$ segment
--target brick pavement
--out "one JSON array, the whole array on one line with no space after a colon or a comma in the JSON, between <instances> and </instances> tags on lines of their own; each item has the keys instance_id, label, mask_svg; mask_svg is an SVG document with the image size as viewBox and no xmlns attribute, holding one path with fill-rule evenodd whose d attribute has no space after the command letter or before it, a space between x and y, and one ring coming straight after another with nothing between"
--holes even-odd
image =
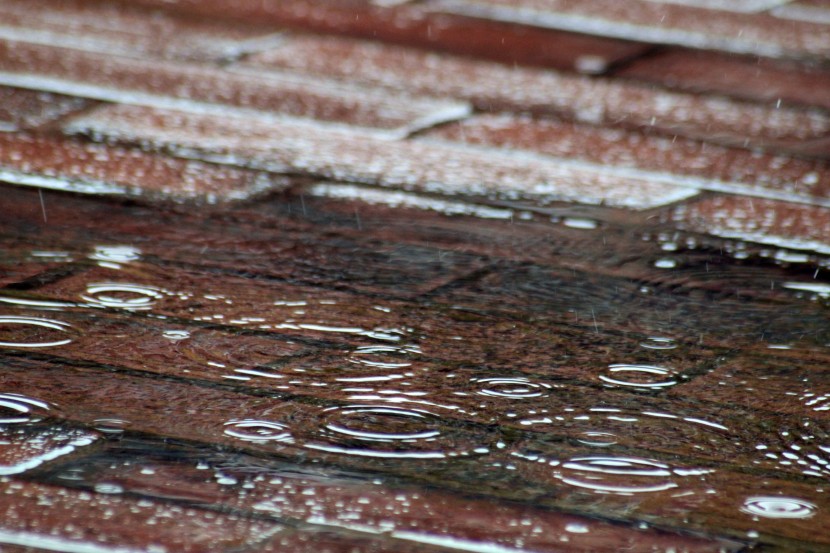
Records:
<instances>
[{"instance_id":1,"label":"brick pavement","mask_svg":"<svg viewBox=\"0 0 830 553\"><path fill-rule=\"evenodd\" d=\"M830 237L830 11L822 0L590 0L407 0L105 1L1 0L0 16L0 551L407 552L830 551L826 482L830 464L830 380L828 376Z\"/></svg>"}]
</instances>

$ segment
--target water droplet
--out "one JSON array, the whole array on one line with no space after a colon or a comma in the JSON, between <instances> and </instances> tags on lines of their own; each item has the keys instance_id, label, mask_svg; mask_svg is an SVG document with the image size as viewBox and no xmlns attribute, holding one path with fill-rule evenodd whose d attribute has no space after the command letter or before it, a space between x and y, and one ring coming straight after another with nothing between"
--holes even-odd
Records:
<instances>
[{"instance_id":1,"label":"water droplet","mask_svg":"<svg viewBox=\"0 0 830 553\"><path fill-rule=\"evenodd\" d=\"M588 533L590 530L586 524L582 523L571 522L566 525L565 530L567 532L580 534L584 533Z\"/></svg>"},{"instance_id":2,"label":"water droplet","mask_svg":"<svg viewBox=\"0 0 830 553\"><path fill-rule=\"evenodd\" d=\"M645 389L659 389L671 386L677 384L677 380L674 377L674 371L667 368L657 366L645 365L613 364L608 367L612 375L600 375L599 378L604 382L612 385Z\"/></svg>"},{"instance_id":3,"label":"water droplet","mask_svg":"<svg viewBox=\"0 0 830 553\"><path fill-rule=\"evenodd\" d=\"M240 419L226 422L224 433L229 436L252 442L274 442L293 443L293 438L285 425L276 422L250 419Z\"/></svg>"},{"instance_id":4,"label":"water droplet","mask_svg":"<svg viewBox=\"0 0 830 553\"><path fill-rule=\"evenodd\" d=\"M118 484L112 483L97 483L94 487L95 492L105 494L120 494L124 492L124 488Z\"/></svg>"},{"instance_id":5,"label":"water droplet","mask_svg":"<svg viewBox=\"0 0 830 553\"><path fill-rule=\"evenodd\" d=\"M86 293L80 296L91 306L123 309L128 311L149 310L162 295L161 290L150 286L125 283L95 283L87 286Z\"/></svg>"},{"instance_id":6,"label":"water droplet","mask_svg":"<svg viewBox=\"0 0 830 553\"><path fill-rule=\"evenodd\" d=\"M186 330L167 330L163 332L162 336L167 339L175 342L186 339L190 337L190 332Z\"/></svg>"},{"instance_id":7,"label":"water droplet","mask_svg":"<svg viewBox=\"0 0 830 553\"><path fill-rule=\"evenodd\" d=\"M592 230L598 228L599 224L596 220L588 218L574 217L567 217L563 219L562 224L567 227L577 229Z\"/></svg>"},{"instance_id":8,"label":"water droplet","mask_svg":"<svg viewBox=\"0 0 830 553\"><path fill-rule=\"evenodd\" d=\"M814 515L817 507L813 504L803 500L785 497L775 496L758 496L748 498L742 506L741 511L745 513L766 518L808 518Z\"/></svg>"},{"instance_id":9,"label":"water droplet","mask_svg":"<svg viewBox=\"0 0 830 553\"><path fill-rule=\"evenodd\" d=\"M648 459L616 457L578 457L563 463L561 469L554 473L557 478L570 485L603 493L630 494L662 491L678 487L674 481L671 467L663 463Z\"/></svg>"},{"instance_id":10,"label":"water droplet","mask_svg":"<svg viewBox=\"0 0 830 553\"><path fill-rule=\"evenodd\" d=\"M46 416L51 407L44 401L13 393L0 393L0 424L9 424L35 422Z\"/></svg>"},{"instance_id":11,"label":"water droplet","mask_svg":"<svg viewBox=\"0 0 830 553\"><path fill-rule=\"evenodd\" d=\"M676 260L669 258L662 258L655 261L654 266L661 269L669 269L676 268L677 264Z\"/></svg>"},{"instance_id":12,"label":"water droplet","mask_svg":"<svg viewBox=\"0 0 830 553\"><path fill-rule=\"evenodd\" d=\"M71 330L71 325L61 321L50 319L30 317L0 316L0 346L16 348L40 348L60 346L71 343L72 339L65 336ZM48 335L56 332L60 334L49 339ZM63 334L62 339L54 339Z\"/></svg>"},{"instance_id":13,"label":"water droplet","mask_svg":"<svg viewBox=\"0 0 830 553\"><path fill-rule=\"evenodd\" d=\"M652 336L647 338L642 342L640 344L641 347L653 350L667 350L676 349L678 346L676 341L672 338Z\"/></svg>"},{"instance_id":14,"label":"water droplet","mask_svg":"<svg viewBox=\"0 0 830 553\"><path fill-rule=\"evenodd\" d=\"M520 377L506 377L504 378L489 378L473 379L473 381L483 386L477 393L485 396L518 399L541 397L545 395L550 386L544 383L535 383L526 378Z\"/></svg>"},{"instance_id":15,"label":"water droplet","mask_svg":"<svg viewBox=\"0 0 830 553\"><path fill-rule=\"evenodd\" d=\"M123 245L100 245L95 247L94 251L88 258L99 262L101 266L118 269L121 268L121 264L126 263L140 259L141 251L133 246Z\"/></svg>"}]
</instances>

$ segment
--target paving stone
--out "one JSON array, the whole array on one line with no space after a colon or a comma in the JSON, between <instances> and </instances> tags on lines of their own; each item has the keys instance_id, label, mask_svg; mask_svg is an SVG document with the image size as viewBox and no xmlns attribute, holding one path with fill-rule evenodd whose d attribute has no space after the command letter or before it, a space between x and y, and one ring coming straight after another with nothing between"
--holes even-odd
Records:
<instances>
[{"instance_id":1,"label":"paving stone","mask_svg":"<svg viewBox=\"0 0 830 553\"><path fill-rule=\"evenodd\" d=\"M76 140L16 133L1 133L0 138L0 179L14 184L93 194L137 196L148 198L200 199L204 201L236 200L287 186L286 181L275 176L240 169L143 152L139 150L96 144L91 144ZM47 221L49 208L44 205Z\"/></svg>"},{"instance_id":2,"label":"paving stone","mask_svg":"<svg viewBox=\"0 0 830 553\"><path fill-rule=\"evenodd\" d=\"M253 0L238 1L230 14L222 1L162 0L141 0L141 4L191 14L234 19L257 24L267 22L278 26L360 37L478 57L510 64L546 66L590 72L602 72L615 63L641 53L649 47L636 42L517 25L447 14L429 13L417 2L373 2L369 0L307 0L264 4Z\"/></svg>"},{"instance_id":3,"label":"paving stone","mask_svg":"<svg viewBox=\"0 0 830 553\"><path fill-rule=\"evenodd\" d=\"M669 214L668 218L683 228L696 229L719 236L796 250L825 254L830 253L830 244L827 239L830 234L830 212L827 208L784 202L727 195L719 195L678 207Z\"/></svg>"},{"instance_id":4,"label":"paving stone","mask_svg":"<svg viewBox=\"0 0 830 553\"><path fill-rule=\"evenodd\" d=\"M830 72L819 65L801 64L764 58L742 57L711 52L676 49L667 49L657 53L636 59L615 72L616 76L636 79L660 84L667 87L701 93L715 93L778 105L804 105L830 109L830 101L822 91L830 88Z\"/></svg>"},{"instance_id":5,"label":"paving stone","mask_svg":"<svg viewBox=\"0 0 830 553\"><path fill-rule=\"evenodd\" d=\"M233 113L236 109L260 119L279 121L288 116L319 118L323 120L382 129L398 135L443 121L465 116L470 110L464 102L415 97L406 93L392 94L387 90L350 85L323 78L300 78L289 73L270 73L266 75L259 71L228 71L214 66L168 60L143 59L12 40L0 40L0 82L31 88L115 102L174 107L202 112Z\"/></svg>"},{"instance_id":6,"label":"paving stone","mask_svg":"<svg viewBox=\"0 0 830 553\"><path fill-rule=\"evenodd\" d=\"M290 171L356 182L367 182L383 186L450 194L493 195L515 199L528 198L538 201L569 200L584 203L599 203L636 208L650 207L687 198L695 194L697 190L663 183L662 175L611 170L591 164L565 163L559 160L506 153L491 149L477 149L442 141L381 141L369 135L330 129L308 123L265 124L252 118L217 117L165 110L117 106L72 121L67 127L70 132L82 132L118 140L139 140L175 149L181 155L223 160L240 165L279 171Z\"/></svg>"},{"instance_id":7,"label":"paving stone","mask_svg":"<svg viewBox=\"0 0 830 553\"><path fill-rule=\"evenodd\" d=\"M18 0L5 0L0 7L2 18L0 37L13 40L18 39L55 46L61 46L133 56L140 55L203 61L232 59L273 44L280 39L274 29L255 25L242 26L226 21L178 18L159 10L145 10L125 2L108 3L79 0L57 3L41 0L26 2Z\"/></svg>"},{"instance_id":8,"label":"paving stone","mask_svg":"<svg viewBox=\"0 0 830 553\"><path fill-rule=\"evenodd\" d=\"M518 3L508 0L439 0L434 3L435 9L451 12L571 31L598 34L605 36L697 48L774 57L824 57L830 49L830 28L817 22L792 20L788 25L781 25L780 19L766 13L740 13L723 10L709 10L693 5L636 0L623 3L606 0L579 1L573 0L524 0Z\"/></svg>"},{"instance_id":9,"label":"paving stone","mask_svg":"<svg viewBox=\"0 0 830 553\"><path fill-rule=\"evenodd\" d=\"M0 509L3 515L0 525L0 543L53 550L80 550L93 552L120 551L171 550L186 552L199 552L232 550L239 547L254 546L279 532L283 528L275 523L246 520L237 516L201 511L194 509L123 498L113 493L96 493L80 492L28 482L4 481L0 498Z\"/></svg>"},{"instance_id":10,"label":"paving stone","mask_svg":"<svg viewBox=\"0 0 830 553\"><path fill-rule=\"evenodd\" d=\"M24 129L32 129L42 126L71 113L79 111L93 104L83 99L30 90L0 86L0 132L9 132Z\"/></svg>"},{"instance_id":11,"label":"paving stone","mask_svg":"<svg viewBox=\"0 0 830 553\"><path fill-rule=\"evenodd\" d=\"M434 136L467 143L522 150L528 150L567 159L583 159L590 162L672 173L678 180L685 177L702 189L729 191L748 195L776 197L790 201L800 200L810 203L826 203L830 193L830 170L825 161L815 161L730 148L679 138L673 139L555 120L501 115L482 115L454 124L446 125L429 132L428 136Z\"/></svg>"},{"instance_id":12,"label":"paving stone","mask_svg":"<svg viewBox=\"0 0 830 553\"><path fill-rule=\"evenodd\" d=\"M383 551L431 551L430 544L438 551L466 549L562 551L615 551L623 543L632 551L649 551L667 544L682 545L692 551L716 547L712 541L660 530L635 530L604 521L541 509L527 505L498 503L484 498L467 497L438 489L423 489L391 484L380 486L355 474L345 478L326 477L312 470L287 465L280 469L257 468L257 459L228 459L223 467L222 458L216 458L216 466L204 462L202 471L189 463L172 463L150 457L136 457L134 453L132 460L107 466L107 459L93 460L67 468L88 486L103 481L116 483L128 491L151 497L177 496L180 492L204 505L230 506L239 511L306 523L306 533L298 535L299 543L322 539L321 547L335 547L332 551L342 551L326 539L326 535L344 530L352 532L354 542L343 536L345 543L359 543L374 534L383 534L387 539L372 538ZM284 545L283 538L292 539L292 534L280 533L273 541ZM233 466L247 462L249 468L240 470ZM720 541L719 546L731 549L729 541Z\"/></svg>"},{"instance_id":13,"label":"paving stone","mask_svg":"<svg viewBox=\"0 0 830 553\"><path fill-rule=\"evenodd\" d=\"M639 83L590 78L533 69L513 67L380 44L336 37L292 36L279 46L245 61L260 66L338 77L342 79L392 87L399 90L467 99L481 110L506 110L560 115L588 123L632 127L711 140L720 140L739 145L796 143L826 135L830 129L830 119L822 112L753 104L721 97L696 95L657 89Z\"/></svg>"}]
</instances>

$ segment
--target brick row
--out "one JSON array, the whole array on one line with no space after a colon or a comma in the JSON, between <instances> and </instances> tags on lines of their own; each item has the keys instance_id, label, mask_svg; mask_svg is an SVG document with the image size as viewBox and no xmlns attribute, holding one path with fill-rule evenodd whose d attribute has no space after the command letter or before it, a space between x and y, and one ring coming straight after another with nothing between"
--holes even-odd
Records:
<instances>
[{"instance_id":1,"label":"brick row","mask_svg":"<svg viewBox=\"0 0 830 553\"><path fill-rule=\"evenodd\" d=\"M183 507L125 498L113 493L92 493L34 483L4 480L0 485L0 544L27 547L52 551L83 551L93 553L115 551L129 552L154 550L177 551L192 553L236 550L240 547L254 547L283 530L281 526L272 522L247 520L234 515L220 514Z\"/></svg>"},{"instance_id":2,"label":"brick row","mask_svg":"<svg viewBox=\"0 0 830 553\"><path fill-rule=\"evenodd\" d=\"M682 228L697 230L728 238L760 243L778 247L826 254L830 253L830 243L827 238L830 234L830 211L825 207L808 206L785 202L727 195L719 195L677 207L667 218Z\"/></svg>"},{"instance_id":3,"label":"brick row","mask_svg":"<svg viewBox=\"0 0 830 553\"><path fill-rule=\"evenodd\" d=\"M513 67L370 42L335 37L303 36L289 36L277 47L245 61L259 67L299 71L307 74L332 76L347 80L440 96L449 96L466 99L482 110L507 110L558 115L597 125L624 126L726 142L738 145L796 146L800 142L823 137L830 133L830 119L823 112L747 103L722 97L696 95L657 89L651 86L630 82L583 77L541 70Z\"/></svg>"},{"instance_id":4,"label":"brick row","mask_svg":"<svg viewBox=\"0 0 830 553\"><path fill-rule=\"evenodd\" d=\"M103 457L67 467L76 473L84 486L93 486L98 482L115 482L129 492L152 498L170 496L283 520L301 521L322 534L344 529L359 535L381 533L387 538L378 542L390 551L409 551L431 543L440 550L561 551L567 553L585 551L615 551L623 545L631 551L646 551L671 545L691 551L706 550L718 543L727 550L737 544L652 529L635 530L624 525L517 504L499 503L483 498L468 497L437 489L421 489L388 482L380 487L362 475L352 474L350 478L338 478L337 472L326 478L298 465L269 466L258 459L249 457L225 458L219 455L203 458L201 470L191 463L175 464L131 448L132 461L115 463ZM242 462L251 467L246 472L233 467ZM280 541L287 536L282 533L275 538ZM217 484L222 479L233 484Z\"/></svg>"},{"instance_id":5,"label":"brick row","mask_svg":"<svg viewBox=\"0 0 830 553\"><path fill-rule=\"evenodd\" d=\"M127 55L185 59L193 61L208 61L233 59L275 43L280 37L274 29L257 25L240 25L227 21L218 22L206 19L188 19L175 17L160 10L146 10L127 3L96 3L80 0L56 3L43 0L28 2L17 0L5 0L0 6L0 37L7 39L19 39L45 44Z\"/></svg>"},{"instance_id":6,"label":"brick row","mask_svg":"<svg viewBox=\"0 0 830 553\"><path fill-rule=\"evenodd\" d=\"M262 192L287 187L287 181L276 176L235 168L147 153L137 150L44 136L0 132L0 178L9 183L85 193L141 196L148 197L199 198L203 200L229 200L246 198Z\"/></svg>"},{"instance_id":7,"label":"brick row","mask_svg":"<svg viewBox=\"0 0 830 553\"><path fill-rule=\"evenodd\" d=\"M168 60L143 59L14 40L0 40L0 82L48 91L117 102L179 107L199 112L232 113L239 110L252 116L278 121L287 116L316 118L332 122L382 129L397 134L404 133L437 123L466 115L470 109L464 102L414 97L403 92L394 94L386 90L350 85L323 78L299 78L287 73L263 73L256 71L229 71L214 66Z\"/></svg>"},{"instance_id":8,"label":"brick row","mask_svg":"<svg viewBox=\"0 0 830 553\"><path fill-rule=\"evenodd\" d=\"M727 148L680 138L671 139L612 129L547 119L543 120L503 115L483 115L432 130L426 135L467 143L535 152L567 159L582 159L590 162L616 166L668 172L679 178L686 176L702 189L725 191L757 196L776 197L783 200L827 204L830 197L830 169L825 161L816 161L748 151L736 148Z\"/></svg>"},{"instance_id":9,"label":"brick row","mask_svg":"<svg viewBox=\"0 0 830 553\"><path fill-rule=\"evenodd\" d=\"M83 110L92 104L87 100L37 91L0 86L0 132L8 132L34 129L45 125L71 113Z\"/></svg>"},{"instance_id":10,"label":"brick row","mask_svg":"<svg viewBox=\"0 0 830 553\"><path fill-rule=\"evenodd\" d=\"M830 71L818 64L806 64L783 60L772 60L767 58L745 57L719 53L678 49L664 49L658 53L633 60L615 72L615 76L656 83L670 88L705 94L715 93L780 106L802 105L830 109L830 100L824 92L830 88Z\"/></svg>"},{"instance_id":11,"label":"brick row","mask_svg":"<svg viewBox=\"0 0 830 553\"><path fill-rule=\"evenodd\" d=\"M447 14L430 13L420 2L374 2L370 0L303 0L263 3L256 0L241 0L230 13L222 0L140 0L140 4L186 14L237 20L257 24L267 23L281 27L352 36L482 58L509 64L530 65L576 70L588 73L603 72L616 63L644 52L648 46L635 42L498 22Z\"/></svg>"},{"instance_id":12,"label":"brick row","mask_svg":"<svg viewBox=\"0 0 830 553\"><path fill-rule=\"evenodd\" d=\"M830 28L820 22L791 19L784 26L779 18L767 13L742 13L723 10L710 10L694 5L635 0L622 3L611 0L524 0L517 2L510 0L438 0L433 3L435 9L468 15L611 37L746 54L753 54L770 57L809 57L820 59L830 53Z\"/></svg>"},{"instance_id":13,"label":"brick row","mask_svg":"<svg viewBox=\"0 0 830 553\"><path fill-rule=\"evenodd\" d=\"M593 165L511 153L485 148L474 148L442 141L382 141L370 135L329 129L321 126L295 122L267 123L248 117L225 117L123 106L114 106L74 120L67 125L67 130L120 140L141 141L174 149L182 155L225 160L241 165L281 172L298 172L326 178L447 194L488 195L504 198L603 204L640 209L677 201L695 195L695 187L667 184L664 175L645 172L638 173Z\"/></svg>"}]
</instances>

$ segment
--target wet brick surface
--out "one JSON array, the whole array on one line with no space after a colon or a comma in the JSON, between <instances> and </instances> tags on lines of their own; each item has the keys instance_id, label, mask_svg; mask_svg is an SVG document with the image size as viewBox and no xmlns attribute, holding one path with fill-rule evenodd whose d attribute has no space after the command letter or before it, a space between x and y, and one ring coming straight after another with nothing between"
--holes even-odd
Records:
<instances>
[{"instance_id":1,"label":"wet brick surface","mask_svg":"<svg viewBox=\"0 0 830 553\"><path fill-rule=\"evenodd\" d=\"M828 552L830 444L830 283L828 56L830 33L827 5L819 0L589 0L287 0L0 1L0 551L134 552L494 553L708 551Z\"/></svg>"}]
</instances>

